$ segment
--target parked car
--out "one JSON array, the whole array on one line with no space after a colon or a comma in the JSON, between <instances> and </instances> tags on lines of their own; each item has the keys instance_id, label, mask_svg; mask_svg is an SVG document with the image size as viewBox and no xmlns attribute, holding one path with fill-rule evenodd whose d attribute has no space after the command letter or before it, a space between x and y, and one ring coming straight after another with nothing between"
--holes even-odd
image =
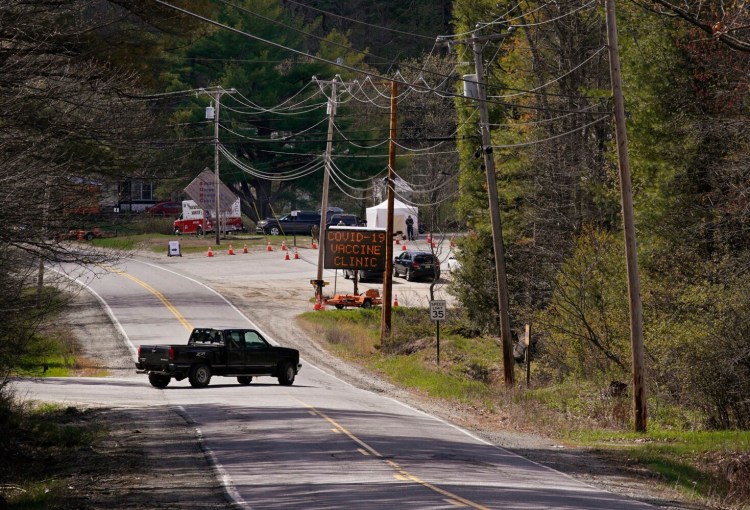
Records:
<instances>
[{"instance_id":1,"label":"parked car","mask_svg":"<svg viewBox=\"0 0 750 510\"><path fill-rule=\"evenodd\" d=\"M294 211L279 218L267 218L258 222L256 228L256 233L276 235L305 234L310 235L314 225L320 225L321 217L319 213L314 211L301 211Z\"/></svg>"},{"instance_id":2,"label":"parked car","mask_svg":"<svg viewBox=\"0 0 750 510\"><path fill-rule=\"evenodd\" d=\"M366 281L382 281L383 277L383 271L370 270L364 269L360 269L358 275L358 280L363 282ZM347 279L354 278L354 270L346 269L344 271L344 278Z\"/></svg>"},{"instance_id":3,"label":"parked car","mask_svg":"<svg viewBox=\"0 0 750 510\"><path fill-rule=\"evenodd\" d=\"M440 263L436 256L429 252L412 250L403 251L394 259L393 272L393 276L396 277L403 275L409 282L418 278L435 279L439 279L440 275Z\"/></svg>"},{"instance_id":4,"label":"parked car","mask_svg":"<svg viewBox=\"0 0 750 510\"><path fill-rule=\"evenodd\" d=\"M360 222L356 215L352 214L331 214L327 220L327 226L358 226Z\"/></svg>"},{"instance_id":5,"label":"parked car","mask_svg":"<svg viewBox=\"0 0 750 510\"><path fill-rule=\"evenodd\" d=\"M150 208L146 209L146 213L151 215L166 216L176 216L182 213L182 204L177 202L165 201L156 204Z\"/></svg>"}]
</instances>

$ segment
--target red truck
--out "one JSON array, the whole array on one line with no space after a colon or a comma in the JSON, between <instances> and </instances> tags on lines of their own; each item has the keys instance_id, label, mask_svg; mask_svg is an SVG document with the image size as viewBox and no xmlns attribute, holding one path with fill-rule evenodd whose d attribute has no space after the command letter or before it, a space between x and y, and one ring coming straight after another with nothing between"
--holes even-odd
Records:
<instances>
[{"instance_id":1,"label":"red truck","mask_svg":"<svg viewBox=\"0 0 750 510\"><path fill-rule=\"evenodd\" d=\"M179 217L173 224L174 233L178 235L183 234L196 234L201 235L205 233L214 231L214 218L211 217L210 211L202 209L194 200L186 200L182 202L182 213ZM225 216L222 219L224 232L235 232L246 230L241 220L240 205L239 197L233 204L231 210L225 212Z\"/></svg>"}]
</instances>

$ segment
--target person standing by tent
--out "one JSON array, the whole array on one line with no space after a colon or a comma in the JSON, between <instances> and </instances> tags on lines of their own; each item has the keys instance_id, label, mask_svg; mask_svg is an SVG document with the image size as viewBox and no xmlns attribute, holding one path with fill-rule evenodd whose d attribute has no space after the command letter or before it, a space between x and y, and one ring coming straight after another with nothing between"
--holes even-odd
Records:
<instances>
[{"instance_id":1,"label":"person standing by tent","mask_svg":"<svg viewBox=\"0 0 750 510\"><path fill-rule=\"evenodd\" d=\"M405 222L407 229L407 238L410 242L415 240L414 235L414 221L410 214L405 221Z\"/></svg>"}]
</instances>

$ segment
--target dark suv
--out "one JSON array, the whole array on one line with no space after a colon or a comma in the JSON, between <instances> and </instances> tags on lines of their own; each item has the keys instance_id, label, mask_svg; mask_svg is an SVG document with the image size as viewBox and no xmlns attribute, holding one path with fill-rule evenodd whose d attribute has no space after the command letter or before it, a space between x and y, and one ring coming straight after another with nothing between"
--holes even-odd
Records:
<instances>
[{"instance_id":1,"label":"dark suv","mask_svg":"<svg viewBox=\"0 0 750 510\"><path fill-rule=\"evenodd\" d=\"M279 218L267 218L258 222L256 229L257 233L276 235L303 234L310 235L314 225L320 226L321 217L320 214L314 211L295 211Z\"/></svg>"},{"instance_id":2,"label":"dark suv","mask_svg":"<svg viewBox=\"0 0 750 510\"><path fill-rule=\"evenodd\" d=\"M429 252L423 251L408 250L402 252L394 259L393 272L394 278L403 275L409 281L419 278L425 278L429 280L439 279L440 275L440 263L436 256Z\"/></svg>"},{"instance_id":3,"label":"dark suv","mask_svg":"<svg viewBox=\"0 0 750 510\"><path fill-rule=\"evenodd\" d=\"M359 226L359 220L356 215L352 214L333 214L328 217L327 224L329 226Z\"/></svg>"}]
</instances>

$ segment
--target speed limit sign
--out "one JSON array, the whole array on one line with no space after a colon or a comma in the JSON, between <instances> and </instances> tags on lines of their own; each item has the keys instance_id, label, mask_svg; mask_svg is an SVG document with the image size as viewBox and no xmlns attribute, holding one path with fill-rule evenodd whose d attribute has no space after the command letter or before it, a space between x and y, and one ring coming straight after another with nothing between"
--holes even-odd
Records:
<instances>
[{"instance_id":1,"label":"speed limit sign","mask_svg":"<svg viewBox=\"0 0 750 510\"><path fill-rule=\"evenodd\" d=\"M446 316L446 300L431 300L430 303L430 317L432 321L440 321L445 320Z\"/></svg>"}]
</instances>

